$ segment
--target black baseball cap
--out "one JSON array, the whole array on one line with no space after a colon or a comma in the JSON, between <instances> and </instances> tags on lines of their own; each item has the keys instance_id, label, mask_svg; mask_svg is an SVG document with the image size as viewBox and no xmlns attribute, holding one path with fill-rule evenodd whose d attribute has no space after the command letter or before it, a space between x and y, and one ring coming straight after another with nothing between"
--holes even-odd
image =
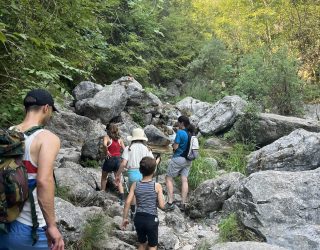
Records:
<instances>
[{"instance_id":1,"label":"black baseball cap","mask_svg":"<svg viewBox=\"0 0 320 250\"><path fill-rule=\"evenodd\" d=\"M58 111L54 105L54 100L52 96L47 90L43 89L34 89L30 91L29 91L24 99L24 105L25 107L29 107L35 105L40 106L47 105L47 104L53 108L53 111Z\"/></svg>"}]
</instances>

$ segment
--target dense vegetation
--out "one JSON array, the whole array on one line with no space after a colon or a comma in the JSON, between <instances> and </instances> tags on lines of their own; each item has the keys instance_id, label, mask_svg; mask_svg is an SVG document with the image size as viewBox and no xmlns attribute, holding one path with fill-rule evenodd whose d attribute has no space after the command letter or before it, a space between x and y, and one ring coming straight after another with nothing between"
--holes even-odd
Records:
<instances>
[{"instance_id":1,"label":"dense vegetation","mask_svg":"<svg viewBox=\"0 0 320 250\"><path fill-rule=\"evenodd\" d=\"M320 98L319 81L320 64L319 53L320 2L316 0L281 0L277 1L263 0L256 1L246 0L235 1L203 0L72 0L51 1L41 0L0 0L0 80L1 96L0 101L1 125L7 125L19 119L22 112L21 101L26 91L35 86L45 87L53 91L57 99L64 96L81 80L88 79L105 85L123 75L132 75L146 87L170 82L177 78L186 83L186 93L205 100L214 101L227 94L239 94L258 103L264 108L272 109L281 114L297 114L300 100L317 102Z\"/></svg>"}]
</instances>

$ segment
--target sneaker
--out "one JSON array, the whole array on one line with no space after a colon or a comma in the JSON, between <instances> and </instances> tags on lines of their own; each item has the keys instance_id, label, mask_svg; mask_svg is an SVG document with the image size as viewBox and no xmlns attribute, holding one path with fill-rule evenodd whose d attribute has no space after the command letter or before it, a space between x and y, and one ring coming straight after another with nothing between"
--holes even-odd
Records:
<instances>
[{"instance_id":1,"label":"sneaker","mask_svg":"<svg viewBox=\"0 0 320 250\"><path fill-rule=\"evenodd\" d=\"M170 203L166 203L165 206L164 211L173 211L175 207L174 203L168 204Z\"/></svg>"}]
</instances>

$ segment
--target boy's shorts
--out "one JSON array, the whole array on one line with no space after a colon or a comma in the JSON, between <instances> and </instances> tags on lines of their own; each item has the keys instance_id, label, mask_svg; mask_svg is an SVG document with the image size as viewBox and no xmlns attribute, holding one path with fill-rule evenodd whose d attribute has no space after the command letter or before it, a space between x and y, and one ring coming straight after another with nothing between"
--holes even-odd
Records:
<instances>
[{"instance_id":1,"label":"boy's shorts","mask_svg":"<svg viewBox=\"0 0 320 250\"><path fill-rule=\"evenodd\" d=\"M128 177L129 185L129 189L134 182L138 182L142 180L142 175L140 171L138 170L140 169L130 169L127 171Z\"/></svg>"},{"instance_id":2,"label":"boy's shorts","mask_svg":"<svg viewBox=\"0 0 320 250\"><path fill-rule=\"evenodd\" d=\"M167 172L167 176L173 177L177 177L179 175L183 176L188 177L191 166L192 163L184 158L179 156L180 157L175 157L170 160L168 166Z\"/></svg>"},{"instance_id":3,"label":"boy's shorts","mask_svg":"<svg viewBox=\"0 0 320 250\"><path fill-rule=\"evenodd\" d=\"M153 247L157 246L158 244L158 231L159 221L157 216L151 214L145 213L137 212L134 219L134 223L138 237L138 239L139 243L143 244L147 242L148 240L148 246Z\"/></svg>"}]
</instances>

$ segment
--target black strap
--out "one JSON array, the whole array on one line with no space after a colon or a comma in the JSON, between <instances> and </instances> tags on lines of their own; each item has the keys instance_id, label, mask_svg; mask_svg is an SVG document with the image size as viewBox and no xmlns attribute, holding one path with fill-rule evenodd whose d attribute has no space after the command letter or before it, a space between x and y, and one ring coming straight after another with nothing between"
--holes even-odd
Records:
<instances>
[{"instance_id":1,"label":"black strap","mask_svg":"<svg viewBox=\"0 0 320 250\"><path fill-rule=\"evenodd\" d=\"M42 125L37 125L39 126L34 126L24 132L25 135L28 136L32 135L33 133L40 129L42 129L45 127Z\"/></svg>"},{"instance_id":2,"label":"black strap","mask_svg":"<svg viewBox=\"0 0 320 250\"><path fill-rule=\"evenodd\" d=\"M36 212L35 204L34 200L33 191L35 188L29 189L29 199L31 207L32 225L33 223L32 230L32 246L33 246L37 243L39 236L37 234L37 230L39 226L39 225Z\"/></svg>"}]
</instances>

